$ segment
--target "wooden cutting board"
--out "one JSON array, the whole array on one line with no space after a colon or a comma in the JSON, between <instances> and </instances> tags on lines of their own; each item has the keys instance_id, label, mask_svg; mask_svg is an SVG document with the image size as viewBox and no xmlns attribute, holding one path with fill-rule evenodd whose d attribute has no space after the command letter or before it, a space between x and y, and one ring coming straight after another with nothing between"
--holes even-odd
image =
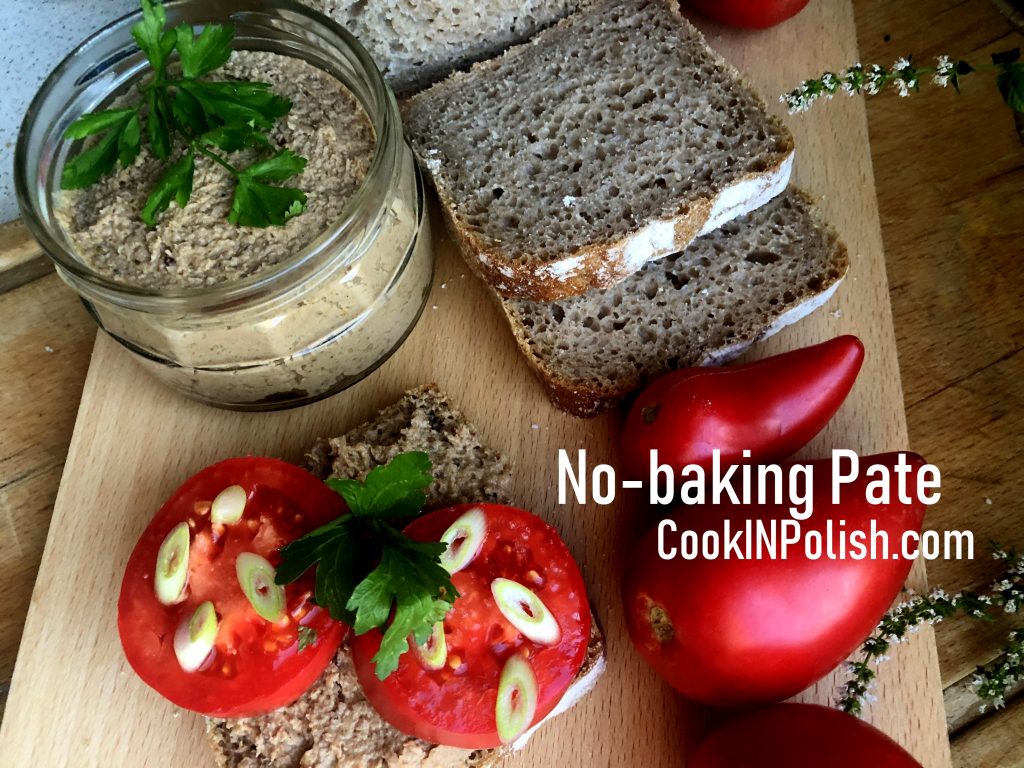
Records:
<instances>
[{"instance_id":1,"label":"wooden cutting board","mask_svg":"<svg viewBox=\"0 0 1024 768\"><path fill-rule=\"evenodd\" d=\"M608 642L608 671L593 695L561 719L541 730L523 753L507 761L521 768L549 766L682 766L685 751L705 727L710 716L674 695L633 654L624 627L618 591L624 553L635 531L627 497L610 507L557 504L556 450L586 447L592 461L615 461L618 413L585 422L553 410L529 373L495 307L454 252L435 215L438 265L432 294L421 322L400 351L376 373L350 390L316 405L284 413L248 415L214 410L184 400L141 374L127 353L103 335L98 338L27 621L0 736L0 762L5 766L211 766L200 718L176 709L143 685L125 663L117 640L115 603L123 565L137 537L163 499L187 476L221 457L251 453L297 460L316 437L341 434L419 383L436 382L452 396L490 444L512 457L515 467L514 494L520 504L555 522L580 562ZM834 300L810 318L757 347L753 355L764 356L845 333L859 334L869 353L855 390L832 423L803 454L809 456L844 446L866 453L906 448L906 432L863 104L857 99L841 99L789 120L797 141L796 181L817 196L849 246L853 268ZM816 0L793 21L764 33L740 33L704 25L711 44L739 66L776 109L775 96L804 78L858 60L853 14L849 0ZM950 765L932 632L922 631L883 667L868 718L904 745L928 768ZM799 697L828 704L841 677L835 675ZM913 575L912 586L924 586L923 567Z\"/></svg>"}]
</instances>

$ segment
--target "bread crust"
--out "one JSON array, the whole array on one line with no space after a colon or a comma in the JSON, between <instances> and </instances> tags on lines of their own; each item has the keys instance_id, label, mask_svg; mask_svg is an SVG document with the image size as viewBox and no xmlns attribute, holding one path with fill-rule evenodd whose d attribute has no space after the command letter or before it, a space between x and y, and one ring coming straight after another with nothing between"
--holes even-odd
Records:
<instances>
[{"instance_id":1,"label":"bread crust","mask_svg":"<svg viewBox=\"0 0 1024 768\"><path fill-rule=\"evenodd\" d=\"M736 69L708 46L712 60L747 89L764 112L772 133L778 136L779 148L772 156L764 159L764 169L759 172L747 172L712 196L680 202L676 211L666 217L648 220L620 238L595 241L549 260L507 257L498 245L484 241L460 216L458 203L446 187L443 175L434 173L430 165L437 159L426 156L416 142L411 142L418 162L426 175L433 180L448 228L461 254L472 270L494 290L504 297L544 301L552 301L582 294L590 290L610 287L636 272L647 262L681 251L698 236L758 207L787 188L794 159L794 141L786 126L768 111L764 101ZM548 35L555 34L573 21L574 13L528 43L512 47L501 56L475 65L466 72L457 73L402 104L406 115L418 99L445 99L447 93L494 68L500 63L527 53ZM706 45L705 37L684 18L675 0L663 0L678 23L690 29L697 41ZM588 13L586 6L576 13ZM658 231L657 241L650 235Z\"/></svg>"},{"instance_id":2,"label":"bread crust","mask_svg":"<svg viewBox=\"0 0 1024 768\"><path fill-rule=\"evenodd\" d=\"M760 331L749 338L728 345L706 348L700 358L695 360L680 360L680 367L693 367L723 364L741 355L757 342L769 337L818 308L834 294L849 269L849 251L830 225L817 214L816 203L812 196L799 189L792 189L788 193L809 207L814 223L828 232L834 244L832 259L839 275L837 279L821 283L820 290L815 291L805 286L795 291L793 300L778 306L774 316L767 319ZM642 379L637 386L616 387L586 380L576 380L553 369L533 351L526 328L516 320L509 305L501 296L494 294L523 355L551 401L559 409L582 418L594 417L616 406L648 382Z\"/></svg>"}]
</instances>

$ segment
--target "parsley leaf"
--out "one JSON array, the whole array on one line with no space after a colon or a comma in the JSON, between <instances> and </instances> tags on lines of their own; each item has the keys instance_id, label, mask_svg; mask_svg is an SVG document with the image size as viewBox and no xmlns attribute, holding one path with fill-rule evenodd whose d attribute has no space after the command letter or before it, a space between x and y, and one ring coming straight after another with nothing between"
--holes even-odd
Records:
<instances>
[{"instance_id":1,"label":"parsley leaf","mask_svg":"<svg viewBox=\"0 0 1024 768\"><path fill-rule=\"evenodd\" d=\"M267 160L253 164L239 173L237 186L228 218L231 223L245 226L264 227L272 225L279 226L304 210L307 196L297 188L273 186L262 181L283 181L301 172L307 161L290 150L284 150Z\"/></svg>"},{"instance_id":2,"label":"parsley leaf","mask_svg":"<svg viewBox=\"0 0 1024 768\"><path fill-rule=\"evenodd\" d=\"M305 210L306 196L301 190L289 187L277 187L254 181L243 173L239 178L228 220L235 225L255 227L280 226Z\"/></svg>"},{"instance_id":3,"label":"parsley leaf","mask_svg":"<svg viewBox=\"0 0 1024 768\"><path fill-rule=\"evenodd\" d=\"M122 167L126 168L133 163L141 149L141 124L139 116L137 112L130 116L120 132L118 142L119 161Z\"/></svg>"},{"instance_id":4,"label":"parsley leaf","mask_svg":"<svg viewBox=\"0 0 1024 768\"><path fill-rule=\"evenodd\" d=\"M165 31L166 19L165 10L161 2L152 0L141 0L142 20L131 27L131 34L149 61L156 74L158 80L162 79L165 73L166 62L175 44L175 34L170 31Z\"/></svg>"},{"instance_id":5,"label":"parsley leaf","mask_svg":"<svg viewBox=\"0 0 1024 768\"><path fill-rule=\"evenodd\" d=\"M1003 70L997 78L997 85L1006 104L1019 113L1024 113L1024 65L1015 60L1003 65Z\"/></svg>"},{"instance_id":6,"label":"parsley leaf","mask_svg":"<svg viewBox=\"0 0 1024 768\"><path fill-rule=\"evenodd\" d=\"M357 614L353 630L359 635L385 625L394 607L394 617L384 633L379 649L373 658L377 678L383 680L397 668L399 657L409 649L408 639L411 634L419 642L424 642L436 622L443 620L457 595L451 585L450 576L438 563L438 558L447 546L441 543L434 543L430 548L407 545L414 543L405 540L385 549L379 565L357 586L348 603L348 608Z\"/></svg>"},{"instance_id":7,"label":"parsley leaf","mask_svg":"<svg viewBox=\"0 0 1024 768\"><path fill-rule=\"evenodd\" d=\"M378 628L383 630L381 645L373 659L377 676L383 680L397 667L400 656L408 650L410 637L424 643L435 623L443 619L458 595L448 572L439 564L446 545L440 542L415 542L391 525L387 518L408 517L421 512L425 499L424 489L432 482L432 466L425 452L401 453L388 464L372 469L363 482L333 477L327 484L345 498L350 513L283 547L276 577L277 584L289 584L316 565L315 602L327 608L333 617L350 624L358 635Z\"/></svg>"},{"instance_id":8,"label":"parsley leaf","mask_svg":"<svg viewBox=\"0 0 1024 768\"><path fill-rule=\"evenodd\" d=\"M110 110L85 115L72 123L64 133L66 139L82 139L99 134L104 134L90 147L80 152L66 163L62 170L61 187L66 190L83 188L91 185L113 170L119 159L123 167L130 165L138 154L140 146L140 126L137 109Z\"/></svg>"},{"instance_id":9,"label":"parsley leaf","mask_svg":"<svg viewBox=\"0 0 1024 768\"><path fill-rule=\"evenodd\" d=\"M225 124L234 125L249 124L262 130L267 130L272 127L274 121L288 113L291 107L291 101L275 94L267 83L235 81L222 82L183 81L179 84L181 89L195 98L206 112Z\"/></svg>"},{"instance_id":10,"label":"parsley leaf","mask_svg":"<svg viewBox=\"0 0 1024 768\"><path fill-rule=\"evenodd\" d=\"M62 170L61 187L66 190L78 189L90 186L112 170L117 160L119 131L108 131L98 142L91 147L81 152L67 162Z\"/></svg>"},{"instance_id":11,"label":"parsley leaf","mask_svg":"<svg viewBox=\"0 0 1024 768\"><path fill-rule=\"evenodd\" d=\"M197 136L205 133L210 130L211 126L209 117L198 101L190 94L184 90L178 89L171 104L172 115L178 127L183 130Z\"/></svg>"},{"instance_id":12,"label":"parsley leaf","mask_svg":"<svg viewBox=\"0 0 1024 768\"><path fill-rule=\"evenodd\" d=\"M119 129L131 116L136 115L136 110L131 108L125 109L112 109L101 112L87 114L74 121L66 130L64 136L68 139L82 139L109 129Z\"/></svg>"},{"instance_id":13,"label":"parsley leaf","mask_svg":"<svg viewBox=\"0 0 1024 768\"><path fill-rule=\"evenodd\" d=\"M367 475L363 483L348 479L334 478L328 480L327 484L344 498L353 514L357 515L379 517L407 517L417 514L423 507L426 497L423 491L432 481L432 467L428 454L421 452L410 452L397 455L388 465L375 467Z\"/></svg>"},{"instance_id":14,"label":"parsley leaf","mask_svg":"<svg viewBox=\"0 0 1024 768\"><path fill-rule=\"evenodd\" d=\"M194 154L190 149L180 160L169 167L148 198L141 214L143 221L150 226L154 226L158 214L168 208L172 200L176 201L179 208L184 208L191 196L194 171Z\"/></svg>"},{"instance_id":15,"label":"parsley leaf","mask_svg":"<svg viewBox=\"0 0 1024 768\"><path fill-rule=\"evenodd\" d=\"M148 99L147 132L150 146L155 156L160 159L166 159L170 156L171 140L172 110L169 106L167 94L157 89L149 90Z\"/></svg>"},{"instance_id":16,"label":"parsley leaf","mask_svg":"<svg viewBox=\"0 0 1024 768\"><path fill-rule=\"evenodd\" d=\"M230 25L209 24L202 29L198 37L195 36L193 28L186 24L180 24L175 30L176 45L181 63L183 76L187 79L195 79L223 66L229 59L232 53L231 42L234 36L234 28Z\"/></svg>"},{"instance_id":17,"label":"parsley leaf","mask_svg":"<svg viewBox=\"0 0 1024 768\"><path fill-rule=\"evenodd\" d=\"M212 145L226 152L234 152L249 147L263 147L271 145L266 136L248 125L240 126L220 126L202 134L201 139L205 144Z\"/></svg>"}]
</instances>

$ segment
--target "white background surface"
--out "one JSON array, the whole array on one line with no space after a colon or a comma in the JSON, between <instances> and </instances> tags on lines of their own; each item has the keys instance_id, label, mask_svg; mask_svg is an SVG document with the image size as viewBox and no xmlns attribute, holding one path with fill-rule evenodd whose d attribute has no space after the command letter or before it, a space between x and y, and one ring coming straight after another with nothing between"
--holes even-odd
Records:
<instances>
[{"instance_id":1,"label":"white background surface","mask_svg":"<svg viewBox=\"0 0 1024 768\"><path fill-rule=\"evenodd\" d=\"M57 64L79 43L106 23L124 15L137 7L137 0L0 0L0 147L2 151L2 164L0 168L0 223L18 217L13 184L13 155L17 134L26 110L38 87Z\"/></svg>"}]
</instances>

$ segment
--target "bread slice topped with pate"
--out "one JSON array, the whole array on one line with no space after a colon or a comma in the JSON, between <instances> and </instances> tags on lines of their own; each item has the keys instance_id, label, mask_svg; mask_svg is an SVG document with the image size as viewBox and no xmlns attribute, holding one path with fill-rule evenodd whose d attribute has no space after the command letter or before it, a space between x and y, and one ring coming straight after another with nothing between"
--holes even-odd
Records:
<instances>
[{"instance_id":1,"label":"bread slice topped with pate","mask_svg":"<svg viewBox=\"0 0 1024 768\"><path fill-rule=\"evenodd\" d=\"M467 262L494 289L505 297L549 301L612 286L653 260L683 250L693 239L761 206L787 187L793 160L793 138L732 66L715 53L680 12L676 0L629 0L590 4L524 44L410 97L403 108L407 134L420 163L436 186L451 232Z\"/></svg>"},{"instance_id":2,"label":"bread slice topped with pate","mask_svg":"<svg viewBox=\"0 0 1024 768\"><path fill-rule=\"evenodd\" d=\"M693 366L722 364L746 351L752 344L797 321L824 304L837 289L849 266L847 249L804 192L792 188L769 203L692 242L683 252L652 262L614 286L552 302L498 299L520 348L556 407L582 417L591 417L611 407L665 372Z\"/></svg>"},{"instance_id":3,"label":"bread slice topped with pate","mask_svg":"<svg viewBox=\"0 0 1024 768\"><path fill-rule=\"evenodd\" d=\"M506 743L489 748L465 748L441 744L409 734L389 723L369 700L382 694L374 682L358 672L360 638L350 635L317 681L294 702L260 716L239 718L207 718L207 735L218 766L225 768L404 768L415 766L447 768L488 766L525 743L533 729L572 706L593 688L605 667L604 640L592 616L575 657L581 660L566 690L538 722L522 725ZM483 444L476 431L437 389L428 386L413 390L365 424L340 437L319 442L309 453L307 468L316 476L358 480L403 455L418 451L429 456L434 480L425 491L428 514L419 521L430 521L430 510L468 506L487 515L494 524L509 500L510 466L506 459ZM483 662L469 649L456 649L457 634L446 626L448 664ZM395 674L417 675L425 656L409 651ZM573 629L563 625L560 643L571 642ZM552 596L539 589L537 593L557 613ZM438 664L434 680L445 680L445 664ZM537 684L544 685L543 672L536 666ZM486 545L476 557L487 560ZM395 708L388 710L393 719L400 720ZM466 657L465 661L454 658L457 653ZM467 740L456 733L454 741ZM494 712L480 714L493 719Z\"/></svg>"}]
</instances>

